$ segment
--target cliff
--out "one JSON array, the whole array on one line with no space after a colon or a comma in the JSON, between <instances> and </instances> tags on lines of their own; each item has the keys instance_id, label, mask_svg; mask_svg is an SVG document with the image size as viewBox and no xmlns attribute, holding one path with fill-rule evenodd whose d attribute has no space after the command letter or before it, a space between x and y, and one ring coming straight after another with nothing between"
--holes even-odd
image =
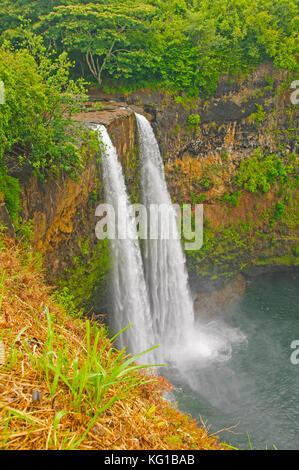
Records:
<instances>
[{"instance_id":1,"label":"cliff","mask_svg":"<svg viewBox=\"0 0 299 470\"><path fill-rule=\"evenodd\" d=\"M204 247L198 252L186 252L193 292L205 292L215 288L221 290L241 272L247 278L274 270L288 270L298 266L298 189L296 175L298 160L298 109L290 100L291 91L289 75L273 68L271 64L264 64L245 78L232 80L228 77L223 77L214 95L196 100L149 90L134 92L126 96L121 94L103 94L96 88L90 90L91 99L98 101L116 99L124 101L131 107L139 106L145 112L149 114L164 158L166 177L173 201L179 203L202 203L204 207Z\"/></svg>"},{"instance_id":2,"label":"cliff","mask_svg":"<svg viewBox=\"0 0 299 470\"><path fill-rule=\"evenodd\" d=\"M297 232L298 196L295 176L298 108L291 104L288 76L265 64L247 77L239 80L224 77L214 95L196 100L157 91L144 90L125 95L120 93L106 94L96 88L90 90L90 101L101 103L102 110L82 113L73 120L91 124L101 123L106 125L120 156L132 200L139 200L139 188L138 142L134 110L145 114L150 119L158 139L164 160L167 181L174 203L204 203L204 246L199 252L186 252L189 272L194 294L218 289L222 290L241 273L247 277L274 269L292 269L298 265ZM108 285L109 259L107 243L96 241L94 230L97 220L94 214L97 204L104 199L98 152L93 149L87 150L88 157L85 169L77 181L68 178L42 183L32 176L22 175L22 218L32 220L34 249L42 254L47 280L74 294L77 303L87 308L96 306L96 313L107 313L109 309L109 294ZM289 170L285 176L282 170L280 160ZM268 166L277 169L273 175L266 164L269 160Z\"/></svg>"}]
</instances>

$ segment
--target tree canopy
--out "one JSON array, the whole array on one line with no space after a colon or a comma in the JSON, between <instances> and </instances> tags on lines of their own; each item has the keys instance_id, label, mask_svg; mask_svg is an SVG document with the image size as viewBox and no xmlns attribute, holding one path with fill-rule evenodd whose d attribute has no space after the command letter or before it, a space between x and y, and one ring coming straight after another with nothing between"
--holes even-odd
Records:
<instances>
[{"instance_id":1,"label":"tree canopy","mask_svg":"<svg viewBox=\"0 0 299 470\"><path fill-rule=\"evenodd\" d=\"M153 85L176 90L183 90L192 95L213 92L221 74L245 72L266 60L271 60L275 66L288 70L298 71L298 57L299 53L298 36L299 19L298 12L298 0L196 0L50 0L46 3L42 0L2 0L0 7L0 17L2 40L8 38L17 42L18 35L17 30L24 20L30 20L32 29L41 36L48 47L53 48L57 54L67 51L71 60L76 61L75 73L101 85L123 86L129 88Z\"/></svg>"},{"instance_id":2,"label":"tree canopy","mask_svg":"<svg viewBox=\"0 0 299 470\"><path fill-rule=\"evenodd\" d=\"M30 34L27 39L27 47L17 51L5 44L0 49L0 76L5 85L5 103L0 106L0 166L5 167L10 171L18 172L22 168L27 167L43 178L47 170L55 174L61 170L71 173L79 161L78 149L75 145L76 139L68 129L74 127L70 116L80 109L80 104L86 98L83 87L80 82L75 83L69 76L71 65L65 52L60 54L55 60L47 54L46 49L40 40Z\"/></svg>"},{"instance_id":3,"label":"tree canopy","mask_svg":"<svg viewBox=\"0 0 299 470\"><path fill-rule=\"evenodd\" d=\"M47 0L0 0L0 80L5 86L5 103L0 105L0 199L4 198L13 217L18 213L19 171L31 171L43 179L52 174L68 173L74 175L83 161L77 145L79 130L70 119L86 98L83 83L96 84L103 87L131 89L145 87L157 87L177 93L183 92L190 96L209 95L215 90L222 74L244 74L264 61L271 61L278 68L298 72L298 33L299 27L298 0L166 0ZM80 133L79 140L85 137Z\"/></svg>"},{"instance_id":4,"label":"tree canopy","mask_svg":"<svg viewBox=\"0 0 299 470\"><path fill-rule=\"evenodd\" d=\"M126 79L134 77L134 75L151 66L146 50L143 35L148 34L149 20L154 10L150 5L144 4L137 5L131 1L113 3L108 5L98 4L59 6L47 15L42 17L36 25L36 29L41 32L59 48L65 48L74 56L82 54L85 59L89 71L100 85L102 82L102 75L104 71L116 79L122 77Z\"/></svg>"}]
</instances>

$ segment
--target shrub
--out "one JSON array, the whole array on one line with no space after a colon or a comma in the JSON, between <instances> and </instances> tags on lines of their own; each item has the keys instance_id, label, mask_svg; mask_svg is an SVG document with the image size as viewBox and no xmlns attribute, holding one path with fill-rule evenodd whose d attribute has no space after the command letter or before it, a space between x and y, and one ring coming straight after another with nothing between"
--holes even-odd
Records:
<instances>
[{"instance_id":1,"label":"shrub","mask_svg":"<svg viewBox=\"0 0 299 470\"><path fill-rule=\"evenodd\" d=\"M292 173L295 168L292 162L285 163L282 157L275 154L271 154L264 156L260 150L257 150L255 154L241 163L237 174L234 180L236 185L243 188L252 193L256 193L260 191L264 193L268 192L276 181L285 182L288 180L288 175Z\"/></svg>"},{"instance_id":2,"label":"shrub","mask_svg":"<svg viewBox=\"0 0 299 470\"><path fill-rule=\"evenodd\" d=\"M197 129L201 122L201 119L199 114L190 114L187 121L187 128L195 130L196 129Z\"/></svg>"},{"instance_id":3,"label":"shrub","mask_svg":"<svg viewBox=\"0 0 299 470\"><path fill-rule=\"evenodd\" d=\"M20 185L18 179L15 178L8 175L0 168L0 191L3 195L6 206L9 213L14 224L17 225L18 221L18 215L21 207L20 200Z\"/></svg>"},{"instance_id":4,"label":"shrub","mask_svg":"<svg viewBox=\"0 0 299 470\"><path fill-rule=\"evenodd\" d=\"M227 203L231 205L232 206L238 206L239 202L239 199L241 195L241 191L238 191L234 193L225 193L222 197L222 201Z\"/></svg>"},{"instance_id":5,"label":"shrub","mask_svg":"<svg viewBox=\"0 0 299 470\"><path fill-rule=\"evenodd\" d=\"M63 171L72 175L81 164L80 153L76 144L78 133L71 118L72 113L79 111L83 96L82 84L69 80L69 70L71 65L64 52L56 60L48 55L40 40L30 35L31 42L25 50L13 50L8 45L0 47L0 79L4 82L6 99L4 104L0 106L0 169L8 170L9 174L15 173L26 167L44 180L48 174L58 174Z\"/></svg>"}]
</instances>

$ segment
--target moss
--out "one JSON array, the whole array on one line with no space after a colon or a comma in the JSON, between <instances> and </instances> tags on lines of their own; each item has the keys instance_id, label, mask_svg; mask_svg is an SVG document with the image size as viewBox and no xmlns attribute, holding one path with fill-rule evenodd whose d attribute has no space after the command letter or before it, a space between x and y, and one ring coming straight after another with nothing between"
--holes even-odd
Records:
<instances>
[{"instance_id":1,"label":"moss","mask_svg":"<svg viewBox=\"0 0 299 470\"><path fill-rule=\"evenodd\" d=\"M201 118L199 114L190 114L187 120L186 128L190 130L197 130L201 122Z\"/></svg>"},{"instance_id":2,"label":"moss","mask_svg":"<svg viewBox=\"0 0 299 470\"><path fill-rule=\"evenodd\" d=\"M63 291L66 287L74 296L73 301L76 308L87 306L89 303L90 297L95 290L99 291L100 298L106 296L107 284L107 276L110 268L109 245L109 240L99 240L94 249L90 250L89 245L89 240L84 241L79 241L81 245L81 254L73 259L70 263L70 266L59 279L57 283L59 291Z\"/></svg>"},{"instance_id":3,"label":"moss","mask_svg":"<svg viewBox=\"0 0 299 470\"><path fill-rule=\"evenodd\" d=\"M192 204L200 204L206 201L206 195L204 194L197 194L191 193L191 200Z\"/></svg>"},{"instance_id":4,"label":"moss","mask_svg":"<svg viewBox=\"0 0 299 470\"><path fill-rule=\"evenodd\" d=\"M21 208L20 193L21 191L19 181L18 179L8 175L2 170L0 168L0 200L4 200L8 211L13 223L16 225L18 224L18 220L19 214Z\"/></svg>"},{"instance_id":5,"label":"moss","mask_svg":"<svg viewBox=\"0 0 299 470\"><path fill-rule=\"evenodd\" d=\"M174 97L174 99L175 103L181 105L184 109L188 110L194 108L197 104L199 99L197 98L189 97L185 94L181 94L183 95L178 95Z\"/></svg>"},{"instance_id":6,"label":"moss","mask_svg":"<svg viewBox=\"0 0 299 470\"><path fill-rule=\"evenodd\" d=\"M295 155L291 154L287 154L280 156L274 153L272 154L264 155L262 149L257 149L251 157L241 162L240 166L233 182L240 188L242 188L252 193L266 193L273 187L275 183L288 184L295 177L296 165Z\"/></svg>"},{"instance_id":7,"label":"moss","mask_svg":"<svg viewBox=\"0 0 299 470\"><path fill-rule=\"evenodd\" d=\"M237 191L233 193L226 193L222 196L221 200L226 203L227 203L232 206L238 206L239 204L239 200L241 196L241 191Z\"/></svg>"},{"instance_id":8,"label":"moss","mask_svg":"<svg viewBox=\"0 0 299 470\"><path fill-rule=\"evenodd\" d=\"M172 135L175 136L179 134L181 130L181 126L178 124L177 124L172 132Z\"/></svg>"},{"instance_id":9,"label":"moss","mask_svg":"<svg viewBox=\"0 0 299 470\"><path fill-rule=\"evenodd\" d=\"M298 266L298 253L294 245L297 239L282 236L289 231L284 219L289 220L289 213L295 210L292 197L284 197L283 210L276 219L274 218L277 213L277 207L283 207L276 202L263 219L254 220L254 225L251 220L237 222L229 227L216 229L204 224L204 241L203 246L198 252L186 252L187 265L191 276L212 280L219 279L226 282L232 279L239 272L255 264L293 266ZM282 240L286 237L286 245ZM261 259L259 253L263 254Z\"/></svg>"},{"instance_id":10,"label":"moss","mask_svg":"<svg viewBox=\"0 0 299 470\"><path fill-rule=\"evenodd\" d=\"M291 252L289 253L281 256L264 258L263 259L255 260L254 264L257 265L264 265L283 266L290 266L288 267L295 266L299 266L299 258Z\"/></svg>"},{"instance_id":11,"label":"moss","mask_svg":"<svg viewBox=\"0 0 299 470\"><path fill-rule=\"evenodd\" d=\"M296 197L292 194L291 194L287 201L286 208L285 206L284 211L281 215L281 223L285 224L290 230L298 228L299 220L298 201L298 197Z\"/></svg>"},{"instance_id":12,"label":"moss","mask_svg":"<svg viewBox=\"0 0 299 470\"><path fill-rule=\"evenodd\" d=\"M229 158L229 156L228 152L223 150L221 153L221 157L224 162L228 162Z\"/></svg>"},{"instance_id":13,"label":"moss","mask_svg":"<svg viewBox=\"0 0 299 470\"><path fill-rule=\"evenodd\" d=\"M226 282L230 280L240 271L242 266L248 264L251 250L250 248L253 242L249 233L243 229L243 234L240 226L231 226L219 231L215 231L209 227L204 228L204 241L203 246L199 252L186 252L186 256L189 272L197 277L204 277L211 280L220 279Z\"/></svg>"},{"instance_id":14,"label":"moss","mask_svg":"<svg viewBox=\"0 0 299 470\"><path fill-rule=\"evenodd\" d=\"M271 76L265 75L264 77L265 81L267 84L264 88L264 90L269 90L269 91L273 90L275 83L275 78L274 78Z\"/></svg>"},{"instance_id":15,"label":"moss","mask_svg":"<svg viewBox=\"0 0 299 470\"><path fill-rule=\"evenodd\" d=\"M90 254L90 248L89 239L87 238L84 240L82 240L81 238L77 240L77 242L80 247L81 253L85 256Z\"/></svg>"}]
</instances>

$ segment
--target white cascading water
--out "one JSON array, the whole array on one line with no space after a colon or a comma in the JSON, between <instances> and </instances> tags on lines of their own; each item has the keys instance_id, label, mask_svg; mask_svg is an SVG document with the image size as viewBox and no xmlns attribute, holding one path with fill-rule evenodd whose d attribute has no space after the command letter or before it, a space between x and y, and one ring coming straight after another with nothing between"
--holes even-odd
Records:
<instances>
[{"instance_id":1,"label":"white cascading water","mask_svg":"<svg viewBox=\"0 0 299 470\"><path fill-rule=\"evenodd\" d=\"M172 220L173 236L169 239L147 237L144 241L144 254L143 261L137 235L136 218L131 210L121 165L106 128L101 125L97 126L102 157L103 178L106 202L114 207L117 229L123 233L126 226L129 237L110 239L112 264L114 317L114 327L118 332L131 323L134 324L119 337L119 345L126 348L128 352L136 354L154 346L161 345L158 349L142 357L142 363L168 362L174 365L192 388L199 389L200 381L190 382L194 367L204 367L210 361L228 360L231 356L232 346L246 342L246 337L239 331L213 321L207 324L195 323L192 299L189 290L184 254L175 221L175 214L165 180L163 162L156 139L150 124L145 117L136 114L139 136L141 167L141 180L143 203L151 215L151 205L159 207L163 204L169 207ZM155 234L157 223L159 235L167 232L168 219L153 217L149 225ZM122 204L118 213L120 199Z\"/></svg>"},{"instance_id":2,"label":"white cascading water","mask_svg":"<svg viewBox=\"0 0 299 470\"><path fill-rule=\"evenodd\" d=\"M145 242L144 263L146 280L149 291L154 339L156 343L161 345L161 350L162 360L176 362L187 342L194 325L194 319L193 302L189 291L187 274L184 254L175 221L175 209L169 212L173 220L172 226L178 233L170 239L152 239L148 236ZM136 113L139 136L141 167L141 180L143 203L147 209L153 204L158 205L165 204L172 208L171 201L164 175L164 167L158 144L151 126L145 117ZM170 220L165 217L158 219L154 217L150 223L160 223L158 233L167 233L167 227L163 227L163 224L168 224Z\"/></svg>"},{"instance_id":3,"label":"white cascading water","mask_svg":"<svg viewBox=\"0 0 299 470\"><path fill-rule=\"evenodd\" d=\"M112 275L114 314L114 326L117 332L132 323L133 325L119 336L120 347L126 347L127 351L136 354L156 345L152 327L152 321L149 304L148 294L143 271L142 261L134 215L130 211L130 206L121 165L118 158L116 149L113 145L106 128L102 125L97 126L102 157L103 178L106 202L114 207L116 218L116 227L121 231L127 227L130 237L123 239L116 238L110 241L112 264ZM156 357L152 353L142 357L142 362L152 362ZM118 204L121 199L125 214L118 214Z\"/></svg>"}]
</instances>

